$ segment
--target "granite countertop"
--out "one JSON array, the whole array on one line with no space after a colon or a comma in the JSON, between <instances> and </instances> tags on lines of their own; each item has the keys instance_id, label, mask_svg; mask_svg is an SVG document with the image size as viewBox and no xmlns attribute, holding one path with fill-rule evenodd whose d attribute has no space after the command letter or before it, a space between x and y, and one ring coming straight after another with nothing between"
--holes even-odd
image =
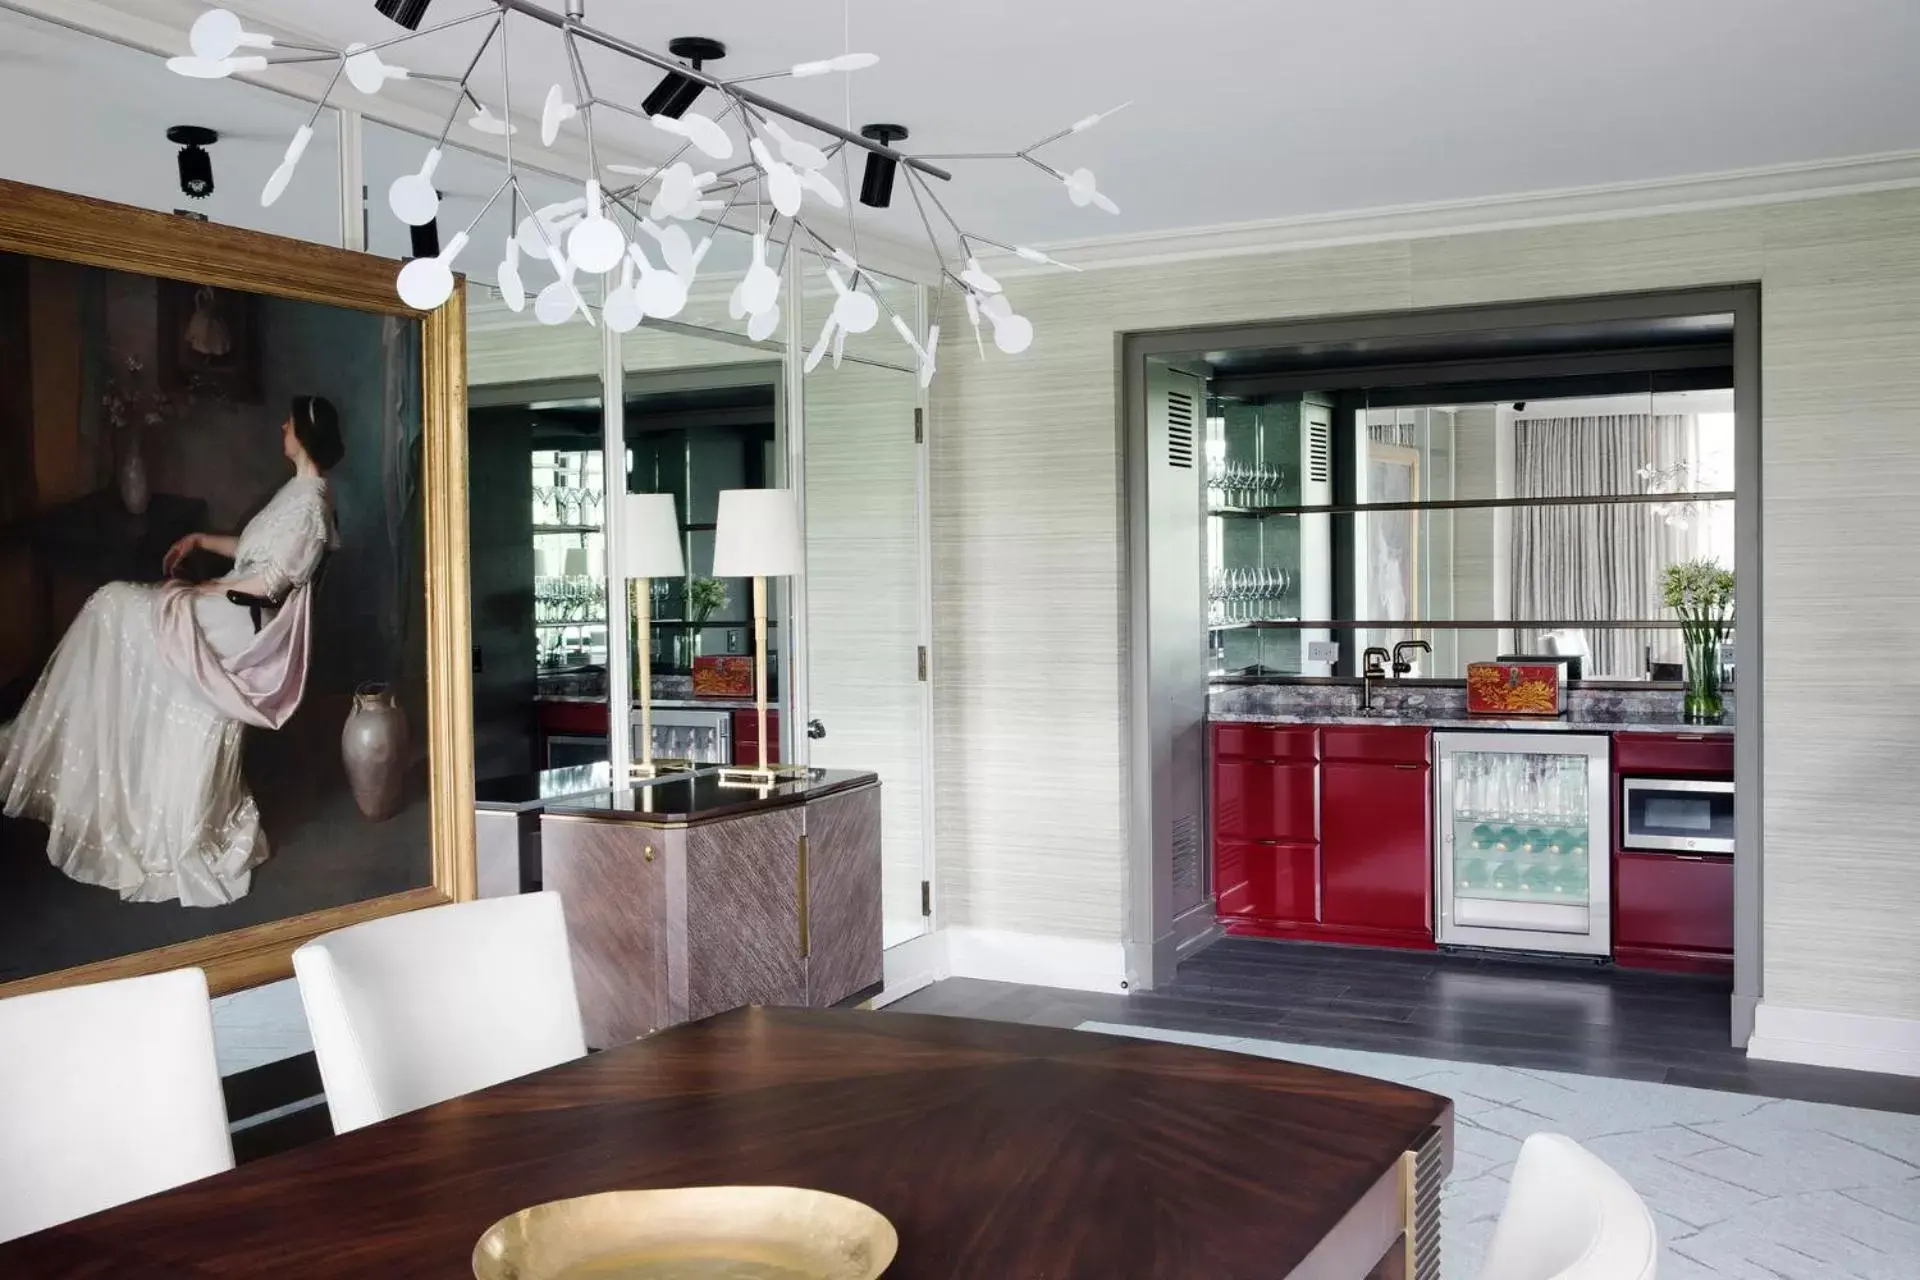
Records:
<instances>
[{"instance_id":1,"label":"granite countertop","mask_svg":"<svg viewBox=\"0 0 1920 1280\"><path fill-rule=\"evenodd\" d=\"M1596 733L1630 732L1714 736L1733 736L1736 727L1731 724L1691 724L1678 717L1598 717L1520 718L1470 717L1443 713L1422 714L1409 711L1385 711L1373 713L1305 712L1266 714L1254 712L1212 711L1207 718L1214 723L1249 723L1299 725L1395 725L1454 730Z\"/></svg>"},{"instance_id":2,"label":"granite countertop","mask_svg":"<svg viewBox=\"0 0 1920 1280\"><path fill-rule=\"evenodd\" d=\"M1698 736L1731 736L1734 732L1729 698L1729 718L1718 724L1689 723L1683 716L1685 690L1651 685L1571 685L1566 691L1565 712L1556 718L1469 716L1463 682L1384 682L1372 691L1374 710L1360 711L1363 690L1357 682L1314 681L1289 684L1212 686L1208 699L1208 719L1214 722L1319 725L1402 725L1449 730L1590 733L1636 732Z\"/></svg>"},{"instance_id":3,"label":"granite countertop","mask_svg":"<svg viewBox=\"0 0 1920 1280\"><path fill-rule=\"evenodd\" d=\"M715 820L789 806L878 782L876 773L844 770L809 770L805 776L785 779L769 787L722 783L719 769L710 770L565 799L545 805L547 814L650 826L680 825Z\"/></svg>"}]
</instances>

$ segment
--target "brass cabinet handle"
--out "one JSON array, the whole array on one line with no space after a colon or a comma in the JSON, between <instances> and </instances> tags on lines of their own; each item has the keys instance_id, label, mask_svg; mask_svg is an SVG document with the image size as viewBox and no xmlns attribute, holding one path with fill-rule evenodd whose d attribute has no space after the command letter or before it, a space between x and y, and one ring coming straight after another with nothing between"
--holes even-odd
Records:
<instances>
[{"instance_id":1,"label":"brass cabinet handle","mask_svg":"<svg viewBox=\"0 0 1920 1280\"><path fill-rule=\"evenodd\" d=\"M653 862L655 858L655 848L650 844L644 845L644 860L649 863Z\"/></svg>"},{"instance_id":2,"label":"brass cabinet handle","mask_svg":"<svg viewBox=\"0 0 1920 1280\"><path fill-rule=\"evenodd\" d=\"M1393 764L1394 769L1410 771L1417 770L1426 767L1417 763L1408 763L1402 762Z\"/></svg>"},{"instance_id":3,"label":"brass cabinet handle","mask_svg":"<svg viewBox=\"0 0 1920 1280\"><path fill-rule=\"evenodd\" d=\"M808 878L808 847L807 838L804 834L799 837L798 848L798 891L800 955L804 959L810 955L810 924Z\"/></svg>"}]
</instances>

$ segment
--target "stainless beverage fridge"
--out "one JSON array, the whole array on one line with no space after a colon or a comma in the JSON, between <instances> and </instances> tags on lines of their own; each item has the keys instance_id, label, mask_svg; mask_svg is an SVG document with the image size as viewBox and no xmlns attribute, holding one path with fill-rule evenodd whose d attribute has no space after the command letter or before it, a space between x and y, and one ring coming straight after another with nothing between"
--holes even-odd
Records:
<instances>
[{"instance_id":1,"label":"stainless beverage fridge","mask_svg":"<svg viewBox=\"0 0 1920 1280\"><path fill-rule=\"evenodd\" d=\"M1437 733L1435 774L1437 942L1444 944L1598 956L1611 955L1609 744L1607 737L1566 733Z\"/></svg>"}]
</instances>

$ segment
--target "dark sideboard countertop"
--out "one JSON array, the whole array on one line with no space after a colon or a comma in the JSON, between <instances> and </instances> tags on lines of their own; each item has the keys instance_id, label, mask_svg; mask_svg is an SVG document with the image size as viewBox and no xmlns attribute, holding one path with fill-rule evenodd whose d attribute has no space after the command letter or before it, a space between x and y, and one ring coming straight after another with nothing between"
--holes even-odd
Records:
<instances>
[{"instance_id":1,"label":"dark sideboard countertop","mask_svg":"<svg viewBox=\"0 0 1920 1280\"><path fill-rule=\"evenodd\" d=\"M524 812L541 808L558 799L576 797L610 788L612 784L611 768L605 761L591 764L524 773L477 781L475 785L475 808L480 811L501 812Z\"/></svg>"},{"instance_id":2,"label":"dark sideboard countertop","mask_svg":"<svg viewBox=\"0 0 1920 1280\"><path fill-rule=\"evenodd\" d=\"M768 788L722 782L720 771L716 769L550 802L544 808L550 816L573 817L646 826L677 825L712 821L790 806L879 782L878 775L867 771L810 769L804 777L785 778Z\"/></svg>"},{"instance_id":3,"label":"dark sideboard countertop","mask_svg":"<svg viewBox=\"0 0 1920 1280\"><path fill-rule=\"evenodd\" d=\"M1465 688L1461 683L1387 681L1374 689L1375 710L1362 713L1359 682L1315 681L1296 683L1218 684L1209 688L1207 719L1211 722L1317 725L1401 725L1451 730L1734 735L1731 688L1726 693L1726 719L1713 725L1688 722L1682 713L1684 689L1668 687L1637 688L1619 684L1568 687L1566 714L1545 718L1468 716L1465 709Z\"/></svg>"}]
</instances>

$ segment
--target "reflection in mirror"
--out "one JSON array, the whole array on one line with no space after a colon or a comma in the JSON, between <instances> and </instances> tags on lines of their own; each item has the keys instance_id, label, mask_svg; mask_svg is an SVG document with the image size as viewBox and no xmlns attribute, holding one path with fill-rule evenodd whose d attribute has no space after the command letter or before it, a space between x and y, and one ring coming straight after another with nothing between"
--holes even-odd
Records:
<instances>
[{"instance_id":1,"label":"reflection in mirror","mask_svg":"<svg viewBox=\"0 0 1920 1280\"><path fill-rule=\"evenodd\" d=\"M750 580L712 577L719 494L727 489L772 487L780 483L784 412L783 366L777 342L756 343L742 334L650 320L620 338L624 377L627 492L672 494L681 528L684 577L649 583L647 651L653 701L654 755L714 764L757 762L758 719L752 713L753 616ZM782 609L770 608L767 649L770 759L778 760L789 682L785 677L788 631ZM726 325L724 289L715 295L704 279L688 310L715 304ZM746 237L733 237L724 248L718 240L711 254L747 261ZM638 680L641 638L629 636L629 672Z\"/></svg>"},{"instance_id":2,"label":"reflection in mirror","mask_svg":"<svg viewBox=\"0 0 1920 1280\"><path fill-rule=\"evenodd\" d=\"M898 316L917 337L920 333L918 287L910 282L865 268L859 273L858 294L874 299L874 307L850 303L837 314L867 327L845 332L837 325L818 368L832 368L836 346L841 358L858 358L902 369L915 369L918 356L897 330L892 318ZM853 275L842 263L802 250L800 280L806 318L800 338L810 358L843 295L828 272L838 275L849 293L855 291Z\"/></svg>"},{"instance_id":3,"label":"reflection in mirror","mask_svg":"<svg viewBox=\"0 0 1920 1280\"><path fill-rule=\"evenodd\" d=\"M1363 412L1365 457L1398 456L1402 464L1386 470L1385 483L1401 483L1407 468L1421 477L1424 501L1469 500L1539 496L1610 496L1667 492L1730 492L1733 488L1733 409L1731 389L1368 409ZM1356 470L1357 502L1394 501L1369 484L1376 474L1370 465Z\"/></svg>"},{"instance_id":4,"label":"reflection in mirror","mask_svg":"<svg viewBox=\"0 0 1920 1280\"><path fill-rule=\"evenodd\" d=\"M1414 635L1434 646L1419 674L1458 678L1467 663L1517 653L1580 652L1588 678L1645 679L1653 666L1681 660L1677 631L1620 632L1608 624L1671 620L1659 588L1667 565L1704 558L1734 569L1734 506L1733 491L1735 425L1730 391L1698 391L1638 396L1336 411L1331 397L1295 396L1254 403L1215 397L1208 425L1208 600L1215 672L1281 675L1332 674L1331 665L1307 661L1312 640L1340 640L1344 674L1354 674L1353 653ZM1434 627L1281 628L1249 632L1246 623L1525 621L1566 625L1477 632ZM1321 447L1320 421L1347 418ZM1333 505L1328 514L1297 509Z\"/></svg>"},{"instance_id":5,"label":"reflection in mirror","mask_svg":"<svg viewBox=\"0 0 1920 1280\"><path fill-rule=\"evenodd\" d=\"M602 444L601 343L597 333L582 326L553 329L519 323L498 301L474 290L469 335L470 604L474 647L473 693L476 777L485 779L608 760L606 483Z\"/></svg>"},{"instance_id":6,"label":"reflection in mirror","mask_svg":"<svg viewBox=\"0 0 1920 1280\"><path fill-rule=\"evenodd\" d=\"M1608 681L1680 681L1684 659L1679 630L1669 627L1463 628L1385 625L1338 632L1341 653L1358 673L1357 656L1369 645L1390 650L1402 642L1424 641L1433 647L1430 655L1410 650L1406 656L1412 664L1411 679L1462 680L1468 663L1510 658L1551 656L1580 658L1581 679ZM1285 670L1301 651L1300 630L1289 627L1239 627L1217 636L1212 678L1228 681L1304 674ZM1598 669L1596 653L1620 665L1620 671ZM1734 674L1730 649L1722 674L1729 683Z\"/></svg>"}]
</instances>

